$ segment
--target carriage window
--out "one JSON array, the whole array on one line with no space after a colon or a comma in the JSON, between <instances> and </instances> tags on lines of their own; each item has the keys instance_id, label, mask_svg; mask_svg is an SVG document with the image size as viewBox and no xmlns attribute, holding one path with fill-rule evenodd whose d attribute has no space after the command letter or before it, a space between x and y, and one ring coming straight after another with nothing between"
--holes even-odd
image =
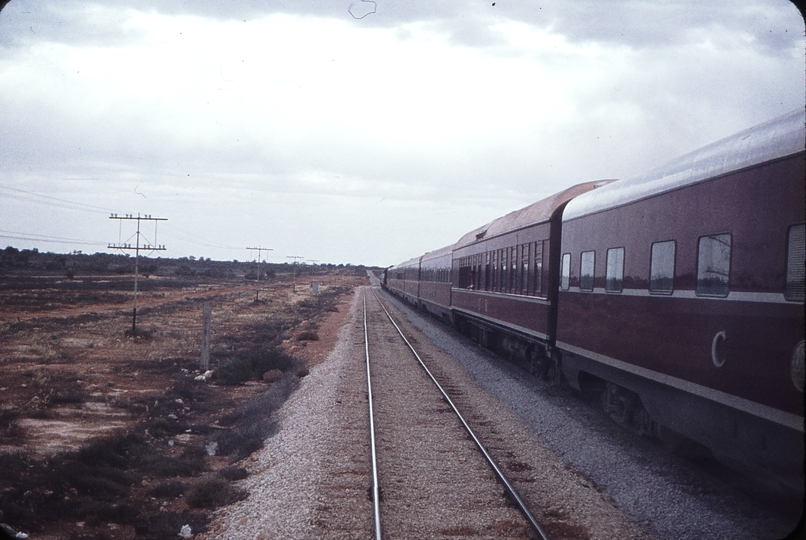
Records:
<instances>
[{"instance_id":1,"label":"carriage window","mask_svg":"<svg viewBox=\"0 0 806 540\"><path fill-rule=\"evenodd\" d=\"M501 252L501 279L500 288L501 292L506 292L507 288L508 278L508 249L502 249Z\"/></svg>"},{"instance_id":2,"label":"carriage window","mask_svg":"<svg viewBox=\"0 0 806 540\"><path fill-rule=\"evenodd\" d=\"M491 290L498 291L498 278L499 280L498 271L498 251L496 250L492 252L493 263L492 261Z\"/></svg>"},{"instance_id":3,"label":"carriage window","mask_svg":"<svg viewBox=\"0 0 806 540\"><path fill-rule=\"evenodd\" d=\"M623 285L624 265L624 248L612 248L607 250L607 257L606 280L605 287L607 292L622 292Z\"/></svg>"},{"instance_id":4,"label":"carriage window","mask_svg":"<svg viewBox=\"0 0 806 540\"><path fill-rule=\"evenodd\" d=\"M534 294L540 296L542 292L542 277L543 255L543 242L536 242L534 252Z\"/></svg>"},{"instance_id":5,"label":"carriage window","mask_svg":"<svg viewBox=\"0 0 806 540\"><path fill-rule=\"evenodd\" d=\"M788 235L787 268L785 295L786 300L803 302L806 296L806 224L799 224L790 227Z\"/></svg>"},{"instance_id":6,"label":"carriage window","mask_svg":"<svg viewBox=\"0 0 806 540\"><path fill-rule=\"evenodd\" d=\"M592 291L594 283L594 273L595 251L588 251L586 252L582 252L580 266L580 290Z\"/></svg>"},{"instance_id":7,"label":"carriage window","mask_svg":"<svg viewBox=\"0 0 806 540\"><path fill-rule=\"evenodd\" d=\"M570 285L570 274L571 254L567 253L562 255L561 281L561 290L568 290Z\"/></svg>"},{"instance_id":8,"label":"carriage window","mask_svg":"<svg viewBox=\"0 0 806 540\"><path fill-rule=\"evenodd\" d=\"M467 289L467 288L471 288L471 273L472 269L470 265L469 257L463 257L460 261L460 266L459 287Z\"/></svg>"},{"instance_id":9,"label":"carriage window","mask_svg":"<svg viewBox=\"0 0 806 540\"><path fill-rule=\"evenodd\" d=\"M529 265L529 244L522 245L521 258L521 268L522 266L521 275L521 294L527 294L528 287Z\"/></svg>"},{"instance_id":10,"label":"carriage window","mask_svg":"<svg viewBox=\"0 0 806 540\"><path fill-rule=\"evenodd\" d=\"M491 259L490 253L489 251L485 253L484 283L484 290L489 290L490 286Z\"/></svg>"},{"instance_id":11,"label":"carriage window","mask_svg":"<svg viewBox=\"0 0 806 540\"><path fill-rule=\"evenodd\" d=\"M701 237L699 241L696 291L697 295L718 296L727 296L729 289L730 259L731 253L731 234L720 234Z\"/></svg>"},{"instance_id":12,"label":"carriage window","mask_svg":"<svg viewBox=\"0 0 806 540\"><path fill-rule=\"evenodd\" d=\"M654 293L671 294L673 291L676 246L675 241L653 242L651 249L650 273L649 292Z\"/></svg>"}]
</instances>

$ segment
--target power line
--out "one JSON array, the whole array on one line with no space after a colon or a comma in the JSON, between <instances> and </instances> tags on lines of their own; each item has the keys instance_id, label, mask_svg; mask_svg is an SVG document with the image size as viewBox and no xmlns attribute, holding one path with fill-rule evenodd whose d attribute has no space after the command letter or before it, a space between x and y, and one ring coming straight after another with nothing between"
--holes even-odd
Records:
<instances>
[{"instance_id":1,"label":"power line","mask_svg":"<svg viewBox=\"0 0 806 540\"><path fill-rule=\"evenodd\" d=\"M195 236L190 232L175 226L171 228L185 234L186 236L171 234L166 234L169 238L173 238L187 242L207 247L222 249L237 250L244 249L240 247L230 246L209 243L197 240L194 240Z\"/></svg>"},{"instance_id":2,"label":"power line","mask_svg":"<svg viewBox=\"0 0 806 540\"><path fill-rule=\"evenodd\" d=\"M62 208L100 213L109 213L115 211L110 209L69 200L42 194L30 191L4 185L0 185L0 189L3 189L27 195L31 195L35 197L39 197L46 200L37 200L24 197L20 195L12 194L7 194L7 196L20 200L24 200L29 202Z\"/></svg>"},{"instance_id":3,"label":"power line","mask_svg":"<svg viewBox=\"0 0 806 540\"><path fill-rule=\"evenodd\" d=\"M4 194L7 197L32 203L59 208L105 214L114 213L115 210L104 207L96 206L42 194L31 191L0 184L0 189L11 191L17 193ZM238 250L243 249L238 247L213 244L198 240L193 234L187 231L174 227L174 229L183 233L188 236L167 235L170 237L202 246L220 249ZM91 244L84 241L77 240L73 242L82 242L86 245L104 245L103 241ZM0 235L0 237L4 237L25 240L29 240L29 238L25 238ZM45 200L37 200L23 195L38 197ZM19 235L25 235L29 233L12 233ZM56 242L53 240L40 240L45 241Z\"/></svg>"},{"instance_id":4,"label":"power line","mask_svg":"<svg viewBox=\"0 0 806 540\"><path fill-rule=\"evenodd\" d=\"M52 243L69 244L75 244L95 246L102 246L107 244L99 241L92 241L77 239L61 237L14 231L0 230L0 237L21 240Z\"/></svg>"}]
</instances>

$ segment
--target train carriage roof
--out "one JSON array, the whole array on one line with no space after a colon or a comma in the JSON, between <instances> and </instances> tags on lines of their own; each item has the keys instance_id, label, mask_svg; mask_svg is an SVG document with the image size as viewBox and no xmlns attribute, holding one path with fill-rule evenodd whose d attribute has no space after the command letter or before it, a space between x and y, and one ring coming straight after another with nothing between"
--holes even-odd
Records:
<instances>
[{"instance_id":1,"label":"train carriage roof","mask_svg":"<svg viewBox=\"0 0 806 540\"><path fill-rule=\"evenodd\" d=\"M420 264L421 255L420 257L416 257L403 262L397 265L390 267L389 270L394 270L406 268L415 267L419 268L419 262Z\"/></svg>"},{"instance_id":2,"label":"train carriage roof","mask_svg":"<svg viewBox=\"0 0 806 540\"><path fill-rule=\"evenodd\" d=\"M422 256L422 262L424 263L427 261L448 255L454 250L454 246L453 244L427 253Z\"/></svg>"},{"instance_id":3,"label":"train carriage roof","mask_svg":"<svg viewBox=\"0 0 806 540\"><path fill-rule=\"evenodd\" d=\"M453 246L454 250L470 245L474 243L533 225L548 221L557 209L573 198L612 182L614 180L599 180L575 185L567 189L532 204L526 207L512 212L466 234Z\"/></svg>"},{"instance_id":4,"label":"train carriage roof","mask_svg":"<svg viewBox=\"0 0 806 540\"><path fill-rule=\"evenodd\" d=\"M787 114L743 131L684 155L660 167L628 179L616 181L594 192L585 194L571 201L564 211L563 220L567 221L687 186L735 171L804 151L806 144L806 109L797 109Z\"/></svg>"}]
</instances>

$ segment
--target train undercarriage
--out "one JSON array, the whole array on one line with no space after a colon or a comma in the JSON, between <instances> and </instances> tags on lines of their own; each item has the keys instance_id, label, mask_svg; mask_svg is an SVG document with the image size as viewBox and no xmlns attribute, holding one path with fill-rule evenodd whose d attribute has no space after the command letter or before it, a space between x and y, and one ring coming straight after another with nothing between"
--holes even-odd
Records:
<instances>
[{"instance_id":1,"label":"train undercarriage","mask_svg":"<svg viewBox=\"0 0 806 540\"><path fill-rule=\"evenodd\" d=\"M804 488L803 462L796 457L803 456L803 434L701 397L696 396L557 348L534 336L527 335L463 314L454 313L453 324L457 330L482 346L509 360L526 368L539 379L558 387L569 389L587 402L601 409L615 422L642 436L658 440L660 444L675 455L700 462L717 461L751 476L756 480L802 499Z\"/></svg>"}]
</instances>

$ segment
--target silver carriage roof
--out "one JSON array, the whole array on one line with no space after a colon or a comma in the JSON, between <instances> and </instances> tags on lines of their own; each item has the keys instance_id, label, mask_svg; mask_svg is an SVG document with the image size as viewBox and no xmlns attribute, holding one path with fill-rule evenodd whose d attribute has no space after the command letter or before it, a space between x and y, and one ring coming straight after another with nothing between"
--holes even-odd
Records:
<instances>
[{"instance_id":1,"label":"silver carriage roof","mask_svg":"<svg viewBox=\"0 0 806 540\"><path fill-rule=\"evenodd\" d=\"M806 109L797 109L785 115L740 132L682 156L660 167L628 179L617 181L594 191L581 195L569 202L564 212L563 221L567 221L670 191L734 171L804 151L806 144Z\"/></svg>"}]
</instances>

